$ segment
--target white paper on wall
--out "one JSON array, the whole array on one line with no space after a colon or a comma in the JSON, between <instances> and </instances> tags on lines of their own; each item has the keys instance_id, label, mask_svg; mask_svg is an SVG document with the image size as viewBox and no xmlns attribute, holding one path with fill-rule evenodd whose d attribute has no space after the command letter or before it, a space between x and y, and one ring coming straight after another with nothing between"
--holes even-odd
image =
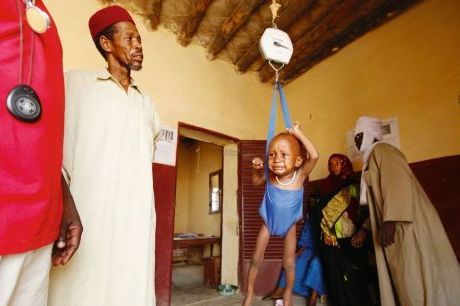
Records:
<instances>
[{"instance_id":1,"label":"white paper on wall","mask_svg":"<svg viewBox=\"0 0 460 306\"><path fill-rule=\"evenodd\" d=\"M396 147L400 150L400 141L399 126L399 122L397 117L394 117L382 120L382 127L384 131L383 140L383 141Z\"/></svg>"},{"instance_id":2,"label":"white paper on wall","mask_svg":"<svg viewBox=\"0 0 460 306\"><path fill-rule=\"evenodd\" d=\"M158 142L156 144L155 158L154 161L156 163L168 165L175 166L176 160L176 156L178 133L177 128L166 126L161 125L160 129L160 133Z\"/></svg>"}]
</instances>

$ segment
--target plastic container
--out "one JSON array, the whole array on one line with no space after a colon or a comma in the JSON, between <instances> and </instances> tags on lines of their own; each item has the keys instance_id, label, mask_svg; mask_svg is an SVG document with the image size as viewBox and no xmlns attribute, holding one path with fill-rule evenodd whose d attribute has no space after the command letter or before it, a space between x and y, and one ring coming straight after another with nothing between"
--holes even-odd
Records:
<instances>
[{"instance_id":1,"label":"plastic container","mask_svg":"<svg viewBox=\"0 0 460 306\"><path fill-rule=\"evenodd\" d=\"M238 286L233 285L229 284L222 284L218 286L218 294L222 296L231 296L235 294L237 289L238 289Z\"/></svg>"}]
</instances>

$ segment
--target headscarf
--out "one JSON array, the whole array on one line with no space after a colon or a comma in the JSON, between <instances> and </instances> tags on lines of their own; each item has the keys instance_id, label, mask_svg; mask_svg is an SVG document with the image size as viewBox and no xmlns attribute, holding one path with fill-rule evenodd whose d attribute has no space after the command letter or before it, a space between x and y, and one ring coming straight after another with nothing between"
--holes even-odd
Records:
<instances>
[{"instance_id":1,"label":"headscarf","mask_svg":"<svg viewBox=\"0 0 460 306\"><path fill-rule=\"evenodd\" d=\"M361 204L367 204L367 185L364 178L364 171L367 167L369 157L374 147L383 140L383 132L382 127L381 120L377 118L366 116L362 116L357 120L354 131L354 136L362 132L363 134L363 139L359 151L363 153L362 160L363 158L363 165L361 178L360 201ZM375 142L373 141L378 140Z\"/></svg>"},{"instance_id":2,"label":"headscarf","mask_svg":"<svg viewBox=\"0 0 460 306\"><path fill-rule=\"evenodd\" d=\"M365 153L371 146L375 139L379 140L379 141L383 140L383 132L381 124L381 120L377 118L365 116L362 116L357 120L354 131L354 136L362 132L363 134L363 140L359 151Z\"/></svg>"},{"instance_id":3,"label":"headscarf","mask_svg":"<svg viewBox=\"0 0 460 306\"><path fill-rule=\"evenodd\" d=\"M325 180L321 187L321 195L334 195L338 192L344 187L349 184L352 176L353 172L352 164L348 157L342 154L334 153L329 157L328 162L328 167L329 175ZM332 170L331 160L335 158L342 159L343 164L340 175L335 175Z\"/></svg>"}]
</instances>

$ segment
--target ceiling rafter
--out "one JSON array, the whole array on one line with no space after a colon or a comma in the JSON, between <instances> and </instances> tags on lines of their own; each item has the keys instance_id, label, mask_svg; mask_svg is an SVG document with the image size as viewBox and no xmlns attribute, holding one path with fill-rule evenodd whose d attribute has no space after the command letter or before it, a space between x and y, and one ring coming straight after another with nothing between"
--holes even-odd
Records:
<instances>
[{"instance_id":1,"label":"ceiling rafter","mask_svg":"<svg viewBox=\"0 0 460 306\"><path fill-rule=\"evenodd\" d=\"M354 25L350 27L345 31L329 42L327 46L315 54L309 57L308 64L289 71L289 73L284 76L284 81L287 83L295 79L333 53L342 48L357 38L386 21L390 18L394 18L398 15L405 9L415 3L417 1L411 0L396 0L392 1L385 1L382 5L379 10L374 12L374 13L363 18Z\"/></svg>"},{"instance_id":2,"label":"ceiling rafter","mask_svg":"<svg viewBox=\"0 0 460 306\"><path fill-rule=\"evenodd\" d=\"M233 36L246 22L253 12L257 10L266 0L241 0L239 4L231 14L222 24L218 26L218 31L214 39L211 43L207 48L207 51L210 59L214 59L225 47L227 43Z\"/></svg>"},{"instance_id":3,"label":"ceiling rafter","mask_svg":"<svg viewBox=\"0 0 460 306\"><path fill-rule=\"evenodd\" d=\"M381 1L366 2L364 6L360 8L361 13L359 18L355 18L343 24L337 24L333 27L341 30L327 38L314 48L307 48L302 51L303 57L290 60L294 65L281 76L282 81L287 83L295 79L310 69L318 63L335 53L339 50L367 32L390 19L395 17L412 5L418 1L415 0L379 0ZM261 81L268 81L271 76L267 68L264 75L259 74Z\"/></svg>"},{"instance_id":4,"label":"ceiling rafter","mask_svg":"<svg viewBox=\"0 0 460 306\"><path fill-rule=\"evenodd\" d=\"M214 0L194 0L190 8L189 15L185 22L183 23L182 30L178 32L177 38L179 42L183 46L187 46L191 42L196 31L200 23L206 12L208 7Z\"/></svg>"},{"instance_id":5,"label":"ceiling rafter","mask_svg":"<svg viewBox=\"0 0 460 306\"><path fill-rule=\"evenodd\" d=\"M160 16L162 5L162 0L150 0L148 1L142 0L120 1L114 0L99 0L102 4L108 5L121 4L134 13L143 17L143 18L149 25L152 30L156 30L160 22Z\"/></svg>"},{"instance_id":6,"label":"ceiling rafter","mask_svg":"<svg viewBox=\"0 0 460 306\"><path fill-rule=\"evenodd\" d=\"M173 33L181 45L186 46L192 42L200 45L204 48L209 59L219 58L232 64L237 72L257 71L260 80L265 82L273 78L274 72L260 54L258 44L264 30L272 24L272 14L270 8L271 0L97 0L105 5L118 3L144 18L153 31L160 25ZM422 0L276 0L281 6L278 12L279 17L276 21L278 27L288 33L294 45L294 53L289 64L284 67L280 76L282 81L286 83L295 79L326 58L333 55L349 43L396 16Z\"/></svg>"},{"instance_id":7,"label":"ceiling rafter","mask_svg":"<svg viewBox=\"0 0 460 306\"><path fill-rule=\"evenodd\" d=\"M150 0L151 6L151 14L147 16L145 16L149 19L149 23L152 29L152 30L156 30L158 26L160 23L160 16L162 4L162 0Z\"/></svg>"},{"instance_id":8,"label":"ceiling rafter","mask_svg":"<svg viewBox=\"0 0 460 306\"><path fill-rule=\"evenodd\" d=\"M254 42L259 40L265 28L271 25L271 11L269 6L271 2L265 1L251 16L247 21L225 46L225 52L223 51L229 59L231 63L235 64L240 57L251 48ZM280 12L286 8L284 4L280 9ZM284 0L282 1L288 2L288 0Z\"/></svg>"}]
</instances>

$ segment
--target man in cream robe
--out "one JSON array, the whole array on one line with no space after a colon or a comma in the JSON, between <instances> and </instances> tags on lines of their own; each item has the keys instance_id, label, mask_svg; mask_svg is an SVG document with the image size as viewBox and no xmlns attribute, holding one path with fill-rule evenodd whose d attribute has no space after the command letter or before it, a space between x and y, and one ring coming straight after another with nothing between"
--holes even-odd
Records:
<instances>
[{"instance_id":1,"label":"man in cream robe","mask_svg":"<svg viewBox=\"0 0 460 306\"><path fill-rule=\"evenodd\" d=\"M355 141L357 146L363 153L363 163L362 184L364 191L360 201L369 203L371 226L375 249L382 306L451 306L460 305L460 267L439 217L434 207L412 172L403 154L396 148L380 141L382 137L379 120L371 117L360 117L355 128Z\"/></svg>"},{"instance_id":2,"label":"man in cream robe","mask_svg":"<svg viewBox=\"0 0 460 306\"><path fill-rule=\"evenodd\" d=\"M159 120L153 103L147 94L139 89L130 75L130 70L139 70L142 66L142 48L139 34L129 14L120 7L114 6L100 10L90 20L90 28L93 38L104 54L109 67L98 72L70 71L66 74L66 99L64 153L64 172L69 184L71 193L80 212L84 230L79 252L68 265L51 272L49 306L155 306L154 275L154 255L155 219L152 168L155 138L159 131Z\"/></svg>"}]
</instances>

